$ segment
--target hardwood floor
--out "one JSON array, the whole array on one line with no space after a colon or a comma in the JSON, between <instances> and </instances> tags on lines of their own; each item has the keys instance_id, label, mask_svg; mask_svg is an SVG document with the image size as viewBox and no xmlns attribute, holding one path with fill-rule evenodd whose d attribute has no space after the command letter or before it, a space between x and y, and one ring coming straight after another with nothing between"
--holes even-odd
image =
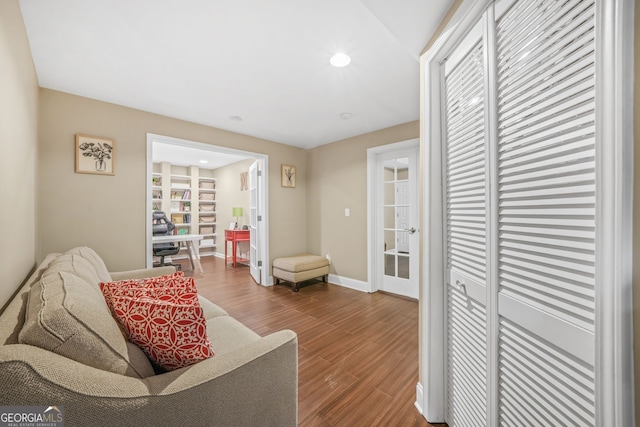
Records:
<instances>
[{"instance_id":1,"label":"hardwood floor","mask_svg":"<svg viewBox=\"0 0 640 427\"><path fill-rule=\"evenodd\" d=\"M291 329L297 333L299 342L299 426L430 426L414 407L416 385L418 378L418 302L382 293L368 294L317 281L303 282L298 293L293 293L287 283L270 287L257 286L250 277L246 266L230 267L225 268L223 260L211 257L201 259L205 274L193 273L200 293L222 307L232 316L263 336L282 329Z\"/></svg>"}]
</instances>

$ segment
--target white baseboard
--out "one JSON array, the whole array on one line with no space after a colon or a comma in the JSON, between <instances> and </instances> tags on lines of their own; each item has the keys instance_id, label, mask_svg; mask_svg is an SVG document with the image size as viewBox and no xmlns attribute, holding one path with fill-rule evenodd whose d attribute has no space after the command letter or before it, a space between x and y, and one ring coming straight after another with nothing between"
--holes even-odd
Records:
<instances>
[{"instance_id":1,"label":"white baseboard","mask_svg":"<svg viewBox=\"0 0 640 427\"><path fill-rule=\"evenodd\" d=\"M423 407L422 409L423 395L423 388L420 382L418 382L416 386L416 399L415 406L419 412L420 414L424 416Z\"/></svg>"},{"instance_id":2,"label":"white baseboard","mask_svg":"<svg viewBox=\"0 0 640 427\"><path fill-rule=\"evenodd\" d=\"M370 287L367 282L349 278L331 274L328 275L328 280L330 283L345 287L351 289L357 290L363 292L370 293Z\"/></svg>"}]
</instances>

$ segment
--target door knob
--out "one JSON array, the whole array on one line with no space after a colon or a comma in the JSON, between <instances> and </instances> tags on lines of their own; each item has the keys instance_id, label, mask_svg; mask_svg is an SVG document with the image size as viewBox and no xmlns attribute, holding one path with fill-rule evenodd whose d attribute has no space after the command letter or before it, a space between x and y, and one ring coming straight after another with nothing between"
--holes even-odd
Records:
<instances>
[{"instance_id":1,"label":"door knob","mask_svg":"<svg viewBox=\"0 0 640 427\"><path fill-rule=\"evenodd\" d=\"M409 228L406 228L403 230L409 232L409 234L414 234L417 230L413 227Z\"/></svg>"}]
</instances>

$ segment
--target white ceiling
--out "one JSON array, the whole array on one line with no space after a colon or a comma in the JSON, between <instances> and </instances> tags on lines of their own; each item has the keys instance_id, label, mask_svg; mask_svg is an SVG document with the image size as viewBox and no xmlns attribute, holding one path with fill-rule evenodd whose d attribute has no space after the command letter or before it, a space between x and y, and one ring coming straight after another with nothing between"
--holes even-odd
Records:
<instances>
[{"instance_id":1,"label":"white ceiling","mask_svg":"<svg viewBox=\"0 0 640 427\"><path fill-rule=\"evenodd\" d=\"M222 152L217 150L188 147L183 145L154 141L152 147L152 159L153 163L168 162L175 165L187 166L194 165L208 169L216 169L234 163L245 160L250 157L239 155L231 154L227 152Z\"/></svg>"},{"instance_id":2,"label":"white ceiling","mask_svg":"<svg viewBox=\"0 0 640 427\"><path fill-rule=\"evenodd\" d=\"M419 54L454 0L90 0L19 0L22 11L40 86L300 147L308 148L419 119ZM351 64L344 68L331 67L328 59L339 50L352 57ZM347 120L341 119L342 112L353 116Z\"/></svg>"}]
</instances>

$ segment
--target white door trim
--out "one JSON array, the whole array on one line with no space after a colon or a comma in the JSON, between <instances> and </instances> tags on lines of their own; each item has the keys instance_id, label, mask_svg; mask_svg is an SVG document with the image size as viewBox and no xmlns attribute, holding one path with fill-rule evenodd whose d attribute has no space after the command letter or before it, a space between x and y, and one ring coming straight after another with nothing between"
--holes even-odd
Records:
<instances>
[{"instance_id":1,"label":"white door trim","mask_svg":"<svg viewBox=\"0 0 640 427\"><path fill-rule=\"evenodd\" d=\"M368 288L367 292L376 292L380 287L379 281L383 277L378 273L383 271L382 267L378 261L376 254L373 248L378 247L378 241L376 225L376 215L379 198L376 182L376 160L378 155L406 149L419 147L419 138L412 139L367 149L367 198L368 202L367 213L367 240L369 244L367 246L368 271ZM418 177L418 188L420 183Z\"/></svg>"},{"instance_id":2,"label":"white door trim","mask_svg":"<svg viewBox=\"0 0 640 427\"><path fill-rule=\"evenodd\" d=\"M634 35L635 0L603 0L596 2L596 51L601 53L596 59L596 73L603 76L596 84L596 193L601 199L597 205L596 215L602 223L596 232L596 254L602 261L597 264L596 283L601 283L596 289L596 329L596 417L598 425L621 426L635 426L633 351L633 261L632 257L633 197L633 98Z\"/></svg>"},{"instance_id":3,"label":"white door trim","mask_svg":"<svg viewBox=\"0 0 640 427\"><path fill-rule=\"evenodd\" d=\"M152 191L151 186L153 166L152 151L152 146L154 141L181 146L236 155L249 157L258 160L262 160L262 165L265 171L269 171L268 155L246 151L199 142L157 134L147 133L146 206L145 210L147 219L151 218L152 214ZM260 210L264 211L258 250L262 252L261 260L269 260L269 223L268 212L269 196L268 173L263 173L263 178L259 189L260 195ZM153 264L152 253L152 232L151 221L146 220L146 262L147 268L151 268ZM261 284L264 286L272 285L273 281L269 279L270 266L263 266L261 273ZM218 244L224 241L224 238L218 240Z\"/></svg>"},{"instance_id":4,"label":"white door trim","mask_svg":"<svg viewBox=\"0 0 640 427\"><path fill-rule=\"evenodd\" d=\"M634 0L597 0L597 72L601 77L597 84L597 185L599 197L597 214L600 220L598 235L597 291L596 316L596 423L602 426L631 426L635 424L633 365L632 271L633 123L632 110L633 76ZM430 50L421 57L421 159L423 175L422 272L420 339L420 373L416 405L429 422L443 422L446 404L445 394L445 349L444 267L442 169L441 62L491 3L491 0L464 0Z\"/></svg>"}]
</instances>

